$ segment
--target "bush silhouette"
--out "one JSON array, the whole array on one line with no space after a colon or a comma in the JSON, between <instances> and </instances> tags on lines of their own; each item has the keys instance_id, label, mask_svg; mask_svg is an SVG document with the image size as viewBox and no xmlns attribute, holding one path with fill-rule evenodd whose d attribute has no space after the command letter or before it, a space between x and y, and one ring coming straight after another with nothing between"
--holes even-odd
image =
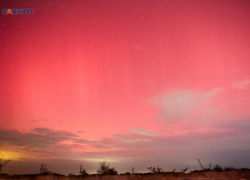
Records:
<instances>
[{"instance_id":1,"label":"bush silhouette","mask_svg":"<svg viewBox=\"0 0 250 180\"><path fill-rule=\"evenodd\" d=\"M156 173L165 172L162 170L163 169L159 167L159 164L156 169L156 167L148 167L147 169L151 171L151 173Z\"/></svg>"},{"instance_id":2,"label":"bush silhouette","mask_svg":"<svg viewBox=\"0 0 250 180\"><path fill-rule=\"evenodd\" d=\"M216 164L213 168L214 171L222 171L222 167L220 165Z\"/></svg>"},{"instance_id":3,"label":"bush silhouette","mask_svg":"<svg viewBox=\"0 0 250 180\"><path fill-rule=\"evenodd\" d=\"M83 170L80 172L80 175L84 176L82 175L88 175L87 171L85 169L81 169Z\"/></svg>"},{"instance_id":4,"label":"bush silhouette","mask_svg":"<svg viewBox=\"0 0 250 180\"><path fill-rule=\"evenodd\" d=\"M226 171L233 170L237 170L233 167L231 166L227 167L226 165L225 169Z\"/></svg>"},{"instance_id":5,"label":"bush silhouette","mask_svg":"<svg viewBox=\"0 0 250 180\"><path fill-rule=\"evenodd\" d=\"M181 170L182 173L186 173L188 171L188 167L185 168Z\"/></svg>"},{"instance_id":6,"label":"bush silhouette","mask_svg":"<svg viewBox=\"0 0 250 180\"><path fill-rule=\"evenodd\" d=\"M112 168L111 169L109 164L110 163L108 163L104 161L105 162L101 162L100 165L99 169L97 171L98 174L104 174L117 175L118 174L114 167Z\"/></svg>"}]
</instances>

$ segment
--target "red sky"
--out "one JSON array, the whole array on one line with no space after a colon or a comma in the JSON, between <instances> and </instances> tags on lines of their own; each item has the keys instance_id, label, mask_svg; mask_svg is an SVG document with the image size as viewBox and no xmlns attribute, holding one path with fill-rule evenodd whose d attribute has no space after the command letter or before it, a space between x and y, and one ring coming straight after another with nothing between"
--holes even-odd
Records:
<instances>
[{"instance_id":1,"label":"red sky","mask_svg":"<svg viewBox=\"0 0 250 180\"><path fill-rule=\"evenodd\" d=\"M246 167L250 168L249 154L250 150L250 53L250 1L175 0L152 0L142 1L136 0L102 1L98 0L84 1L44 1L18 0L16 1L1 1L0 8L34 8L34 15L1 15L0 20L0 152L13 161L3 170L8 173L37 173L43 160L48 166L49 170L61 173L77 173L81 163L89 173L95 173L99 162L105 160L111 163L120 173L130 171L133 166L137 172L147 172L146 167L159 165L165 170L181 169L187 166L191 169L199 169L198 158L206 165L210 163L225 166Z\"/></svg>"}]
</instances>

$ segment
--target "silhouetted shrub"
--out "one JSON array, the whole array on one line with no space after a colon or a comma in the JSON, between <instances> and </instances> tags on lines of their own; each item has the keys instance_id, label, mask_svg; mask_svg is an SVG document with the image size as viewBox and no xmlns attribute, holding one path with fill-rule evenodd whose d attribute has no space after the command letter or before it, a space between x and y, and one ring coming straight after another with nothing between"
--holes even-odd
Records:
<instances>
[{"instance_id":1,"label":"silhouetted shrub","mask_svg":"<svg viewBox=\"0 0 250 180\"><path fill-rule=\"evenodd\" d=\"M114 167L113 168L109 168L110 164L109 166L109 163L105 162L101 162L100 165L99 169L97 171L98 174L107 174L114 175L118 174Z\"/></svg>"},{"instance_id":2,"label":"silhouetted shrub","mask_svg":"<svg viewBox=\"0 0 250 180\"><path fill-rule=\"evenodd\" d=\"M108 170L105 174L113 175L117 175L118 174L116 170L114 169L116 168L112 168L108 169Z\"/></svg>"},{"instance_id":3,"label":"silhouetted shrub","mask_svg":"<svg viewBox=\"0 0 250 180\"><path fill-rule=\"evenodd\" d=\"M73 176L75 174L71 173L68 173L67 176Z\"/></svg>"},{"instance_id":4,"label":"silhouetted shrub","mask_svg":"<svg viewBox=\"0 0 250 180\"><path fill-rule=\"evenodd\" d=\"M88 175L87 171L85 169L81 169L83 170L80 172L80 175L84 176L82 175Z\"/></svg>"},{"instance_id":5,"label":"silhouetted shrub","mask_svg":"<svg viewBox=\"0 0 250 180\"><path fill-rule=\"evenodd\" d=\"M226 165L225 170L227 171L231 170L235 170L237 169L231 166L227 167Z\"/></svg>"},{"instance_id":6,"label":"silhouetted shrub","mask_svg":"<svg viewBox=\"0 0 250 180\"><path fill-rule=\"evenodd\" d=\"M222 167L220 165L216 164L213 168L214 171L222 171Z\"/></svg>"},{"instance_id":7,"label":"silhouetted shrub","mask_svg":"<svg viewBox=\"0 0 250 180\"><path fill-rule=\"evenodd\" d=\"M40 174L47 175L60 175L60 174L50 171L45 171Z\"/></svg>"},{"instance_id":8,"label":"silhouetted shrub","mask_svg":"<svg viewBox=\"0 0 250 180\"><path fill-rule=\"evenodd\" d=\"M148 168L151 172L152 173L156 173L165 172L162 170L163 169L159 167L159 164L156 169L156 167L147 167L147 170Z\"/></svg>"},{"instance_id":9,"label":"silhouetted shrub","mask_svg":"<svg viewBox=\"0 0 250 180\"><path fill-rule=\"evenodd\" d=\"M186 167L186 168L181 170L182 173L186 173L188 171L188 167Z\"/></svg>"}]
</instances>

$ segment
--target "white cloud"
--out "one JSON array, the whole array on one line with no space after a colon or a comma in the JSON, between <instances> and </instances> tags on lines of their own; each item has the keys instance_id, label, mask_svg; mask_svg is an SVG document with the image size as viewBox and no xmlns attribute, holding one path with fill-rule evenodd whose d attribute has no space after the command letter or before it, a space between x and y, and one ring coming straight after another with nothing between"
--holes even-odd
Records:
<instances>
[{"instance_id":1,"label":"white cloud","mask_svg":"<svg viewBox=\"0 0 250 180\"><path fill-rule=\"evenodd\" d=\"M130 143L143 142L152 141L150 139L138 138L134 137L130 137L122 135L121 134L120 140L126 143Z\"/></svg>"},{"instance_id":2,"label":"white cloud","mask_svg":"<svg viewBox=\"0 0 250 180\"><path fill-rule=\"evenodd\" d=\"M154 134L147 131L143 130L139 128L138 129L130 128L129 129L129 130L137 134L148 136L154 136Z\"/></svg>"},{"instance_id":3,"label":"white cloud","mask_svg":"<svg viewBox=\"0 0 250 180\"><path fill-rule=\"evenodd\" d=\"M170 123L181 121L181 120L189 115L191 111L193 111L198 108L206 104L215 96L220 92L222 91L222 88L216 88L209 91L204 92L200 92L189 90L183 89L185 90L173 90L166 93L153 99L152 101L156 106L160 108L160 113L157 119L163 119Z\"/></svg>"}]
</instances>

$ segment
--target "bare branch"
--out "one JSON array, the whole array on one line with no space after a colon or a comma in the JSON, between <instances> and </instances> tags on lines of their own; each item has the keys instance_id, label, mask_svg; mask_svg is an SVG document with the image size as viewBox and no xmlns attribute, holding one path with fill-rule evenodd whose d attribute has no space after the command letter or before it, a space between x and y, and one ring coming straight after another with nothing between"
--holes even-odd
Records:
<instances>
[{"instance_id":1,"label":"bare branch","mask_svg":"<svg viewBox=\"0 0 250 180\"><path fill-rule=\"evenodd\" d=\"M9 162L10 162L10 159L9 159L5 161L4 161L3 157L4 159L4 155L2 155L2 157L0 159L0 172L1 172L3 167ZM3 160L3 164L2 162Z\"/></svg>"},{"instance_id":2,"label":"bare branch","mask_svg":"<svg viewBox=\"0 0 250 180\"><path fill-rule=\"evenodd\" d=\"M6 161L5 161L3 165L0 166L3 167L9 162L10 162L10 159Z\"/></svg>"}]
</instances>

